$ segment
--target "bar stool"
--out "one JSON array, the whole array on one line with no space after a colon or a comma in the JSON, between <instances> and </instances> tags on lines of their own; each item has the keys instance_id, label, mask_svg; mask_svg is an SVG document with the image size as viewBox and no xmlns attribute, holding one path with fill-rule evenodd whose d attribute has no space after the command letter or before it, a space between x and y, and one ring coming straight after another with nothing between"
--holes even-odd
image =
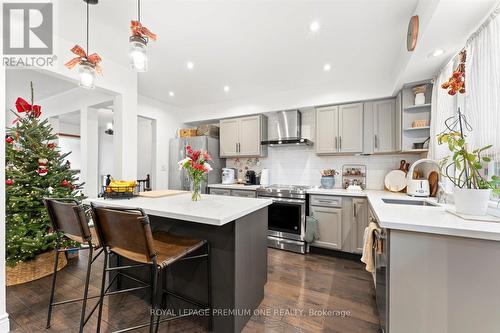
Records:
<instances>
[{"instance_id":1,"label":"bar stool","mask_svg":"<svg viewBox=\"0 0 500 333\"><path fill-rule=\"evenodd\" d=\"M47 320L46 328L50 328L53 308L55 306L82 301L79 332L83 332L83 328L98 305L96 305L89 315L85 318L87 300L99 297L99 296L88 297L88 292L91 270L91 266L103 251L102 247L94 256L94 250L100 248L99 241L94 228L89 228L83 207L76 200L62 198L60 199L44 199L45 206L48 212L49 219L55 232L57 233L54 269L52 280ZM72 299L55 302L54 298L57 274L58 259L61 252L65 252L71 249L61 249L61 236L63 235L74 241L88 246L88 259L83 296L82 298Z\"/></svg>"},{"instance_id":2,"label":"bar stool","mask_svg":"<svg viewBox=\"0 0 500 333\"><path fill-rule=\"evenodd\" d=\"M105 253L97 327L96 333L100 332L102 313L103 297L119 293L149 288L151 293L150 301L151 313L149 323L145 323L123 329L115 332L125 332L149 326L150 332L157 332L160 324L169 321L188 316L183 314L161 319L161 315L157 315L159 295L164 301L167 294L194 305L209 313L209 330L212 331L213 317L211 294L211 276L210 247L208 241L182 237L164 232L152 233L149 218L141 208L126 208L98 206L91 203L96 229ZM163 277L162 282L166 280L166 269L178 261L205 258L207 262L207 275L208 299L207 303L201 302L180 294L167 290L165 282L160 290L157 286L159 277ZM149 284L127 274L123 270L139 267L150 267L151 273ZM107 292L119 275L136 282L140 286L122 290ZM109 267L109 254L114 254L135 262L131 265ZM117 272L114 276L106 287L106 272ZM203 248L207 250L201 254L191 254L195 251Z\"/></svg>"}]
</instances>

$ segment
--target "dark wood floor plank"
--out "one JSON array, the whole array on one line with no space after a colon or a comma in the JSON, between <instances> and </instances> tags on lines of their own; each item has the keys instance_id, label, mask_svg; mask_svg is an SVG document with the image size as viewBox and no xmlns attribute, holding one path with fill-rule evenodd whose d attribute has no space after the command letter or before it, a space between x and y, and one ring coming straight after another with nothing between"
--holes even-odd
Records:
<instances>
[{"instance_id":1,"label":"dark wood floor plank","mask_svg":"<svg viewBox=\"0 0 500 333\"><path fill-rule=\"evenodd\" d=\"M248 333L311 333L315 332L350 333L379 333L379 324L374 295L373 280L361 263L351 260L315 254L303 255L272 249L268 250L268 282L265 288L265 297L254 315L247 324L243 332ZM7 288L7 308L11 321L11 331L17 333L48 332L77 332L80 313L80 304L69 304L55 308L52 327L46 331L45 324L51 277L47 277L33 282ZM149 321L149 305L138 297L130 294L123 294L104 299L102 332L107 332L128 326ZM71 259L66 267L58 273L58 285L56 296L58 300L82 297L88 255L82 251L79 258ZM172 333L181 332L203 332L207 331L195 320L186 318L163 324L159 331ZM89 293L96 296L99 292L102 273L102 258L99 258L93 267ZM86 327L85 332L95 332L97 317L95 313ZM97 300L89 300L89 310ZM325 316L321 310L331 310ZM146 328L135 332L149 332Z\"/></svg>"}]
</instances>

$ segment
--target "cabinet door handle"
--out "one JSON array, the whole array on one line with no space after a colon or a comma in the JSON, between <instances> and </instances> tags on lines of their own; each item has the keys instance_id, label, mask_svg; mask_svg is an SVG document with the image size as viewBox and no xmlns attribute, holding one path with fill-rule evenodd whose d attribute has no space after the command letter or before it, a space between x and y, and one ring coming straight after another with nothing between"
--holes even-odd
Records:
<instances>
[{"instance_id":1,"label":"cabinet door handle","mask_svg":"<svg viewBox=\"0 0 500 333\"><path fill-rule=\"evenodd\" d=\"M374 145L377 150L378 148L378 137L375 133L374 138Z\"/></svg>"},{"instance_id":2,"label":"cabinet door handle","mask_svg":"<svg viewBox=\"0 0 500 333\"><path fill-rule=\"evenodd\" d=\"M241 153L241 143L238 143L238 152Z\"/></svg>"},{"instance_id":3,"label":"cabinet door handle","mask_svg":"<svg viewBox=\"0 0 500 333\"><path fill-rule=\"evenodd\" d=\"M341 141L342 137L340 135L339 138L339 149L342 149L342 139Z\"/></svg>"},{"instance_id":4,"label":"cabinet door handle","mask_svg":"<svg viewBox=\"0 0 500 333\"><path fill-rule=\"evenodd\" d=\"M354 218L357 218L357 205L354 201L353 203L353 214Z\"/></svg>"},{"instance_id":5,"label":"cabinet door handle","mask_svg":"<svg viewBox=\"0 0 500 333\"><path fill-rule=\"evenodd\" d=\"M335 144L335 148L337 151L338 147L338 137L336 136L334 140Z\"/></svg>"}]
</instances>

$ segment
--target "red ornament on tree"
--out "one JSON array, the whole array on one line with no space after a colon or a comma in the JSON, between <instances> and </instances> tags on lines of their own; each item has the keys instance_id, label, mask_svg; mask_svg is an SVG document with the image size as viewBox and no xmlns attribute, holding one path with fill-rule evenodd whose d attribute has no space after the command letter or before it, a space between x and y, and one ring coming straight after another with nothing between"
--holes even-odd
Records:
<instances>
[{"instance_id":1,"label":"red ornament on tree","mask_svg":"<svg viewBox=\"0 0 500 333\"><path fill-rule=\"evenodd\" d=\"M75 185L71 185L70 189L71 187L71 191L72 190L76 189L76 186Z\"/></svg>"},{"instance_id":2,"label":"red ornament on tree","mask_svg":"<svg viewBox=\"0 0 500 333\"><path fill-rule=\"evenodd\" d=\"M68 186L69 183L66 179L61 182L61 186L65 187Z\"/></svg>"},{"instance_id":3,"label":"red ornament on tree","mask_svg":"<svg viewBox=\"0 0 500 333\"><path fill-rule=\"evenodd\" d=\"M11 136L7 136L5 140L7 143L12 143L14 140Z\"/></svg>"},{"instance_id":4,"label":"red ornament on tree","mask_svg":"<svg viewBox=\"0 0 500 333\"><path fill-rule=\"evenodd\" d=\"M12 186L13 184L13 180L9 179L8 178L5 182L6 185L8 186Z\"/></svg>"},{"instance_id":5,"label":"red ornament on tree","mask_svg":"<svg viewBox=\"0 0 500 333\"><path fill-rule=\"evenodd\" d=\"M53 143L50 143L46 146L50 149L53 149L57 146Z\"/></svg>"}]
</instances>

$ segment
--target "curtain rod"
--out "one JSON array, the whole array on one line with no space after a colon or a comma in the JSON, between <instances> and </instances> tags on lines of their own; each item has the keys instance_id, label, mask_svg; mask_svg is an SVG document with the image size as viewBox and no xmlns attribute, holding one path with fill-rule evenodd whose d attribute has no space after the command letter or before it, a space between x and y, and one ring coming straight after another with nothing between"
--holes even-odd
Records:
<instances>
[{"instance_id":1,"label":"curtain rod","mask_svg":"<svg viewBox=\"0 0 500 333\"><path fill-rule=\"evenodd\" d=\"M491 21L495 19L500 13L500 1L497 1L497 4L494 10L490 13L486 19L479 27L475 32L471 34L466 43L465 46L468 46L472 41L474 39L491 23Z\"/></svg>"}]
</instances>

